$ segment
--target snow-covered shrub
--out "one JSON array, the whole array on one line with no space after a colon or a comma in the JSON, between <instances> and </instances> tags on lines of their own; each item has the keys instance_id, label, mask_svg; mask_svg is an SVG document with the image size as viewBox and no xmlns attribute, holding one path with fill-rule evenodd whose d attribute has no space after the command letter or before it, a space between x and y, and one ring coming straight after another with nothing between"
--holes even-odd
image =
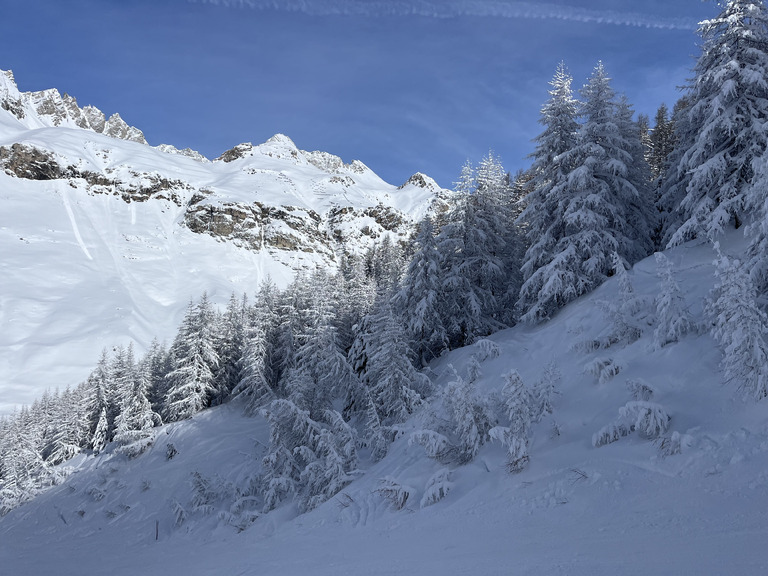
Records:
<instances>
[{"instance_id":1,"label":"snow-covered shrub","mask_svg":"<svg viewBox=\"0 0 768 576\"><path fill-rule=\"evenodd\" d=\"M507 458L507 468L509 472L516 472L520 471L526 467L530 459L527 450L527 439L523 439L512 434L508 427L494 427L489 434L493 439L498 441L508 449Z\"/></svg>"},{"instance_id":2,"label":"snow-covered shrub","mask_svg":"<svg viewBox=\"0 0 768 576\"><path fill-rule=\"evenodd\" d=\"M401 484L393 477L388 476L379 480L379 487L374 491L389 502L394 510L402 510L406 505L408 501L415 492L411 487Z\"/></svg>"},{"instance_id":3,"label":"snow-covered shrub","mask_svg":"<svg viewBox=\"0 0 768 576\"><path fill-rule=\"evenodd\" d=\"M447 437L434 431L424 429L412 433L409 439L409 445L417 444L423 447L427 456L434 459L441 461L449 459L451 452L451 443Z\"/></svg>"},{"instance_id":4,"label":"snow-covered shrub","mask_svg":"<svg viewBox=\"0 0 768 576\"><path fill-rule=\"evenodd\" d=\"M183 525L187 518L187 512L183 506L175 499L171 501L171 508L173 513L174 519L174 526L178 528Z\"/></svg>"},{"instance_id":5,"label":"snow-covered shrub","mask_svg":"<svg viewBox=\"0 0 768 576\"><path fill-rule=\"evenodd\" d=\"M670 417L661 405L645 401L630 401L623 407L619 409L619 414L620 418L629 421L631 429L635 431L643 438L652 439L657 437L668 429Z\"/></svg>"},{"instance_id":6,"label":"snow-covered shrub","mask_svg":"<svg viewBox=\"0 0 768 576\"><path fill-rule=\"evenodd\" d=\"M670 417L661 405L645 401L630 401L619 409L619 415L616 421L604 427L593 436L592 440L593 446L598 447L615 441L634 432L643 438L648 439L656 438L668 430Z\"/></svg>"},{"instance_id":7,"label":"snow-covered shrub","mask_svg":"<svg viewBox=\"0 0 768 576\"><path fill-rule=\"evenodd\" d=\"M166 460L170 460L178 454L178 451L173 443L167 443L166 448Z\"/></svg>"},{"instance_id":8,"label":"snow-covered shrub","mask_svg":"<svg viewBox=\"0 0 768 576\"><path fill-rule=\"evenodd\" d=\"M447 385L444 391L443 402L454 425L456 455L460 463L468 462L474 459L481 446L487 441L489 431L493 426L494 418L486 401L480 398L475 391L474 382L464 380L455 373L455 380Z\"/></svg>"},{"instance_id":9,"label":"snow-covered shrub","mask_svg":"<svg viewBox=\"0 0 768 576\"><path fill-rule=\"evenodd\" d=\"M586 372L597 378L600 384L604 384L621 372L623 366L617 363L611 358L597 358L586 366L585 371Z\"/></svg>"},{"instance_id":10,"label":"snow-covered shrub","mask_svg":"<svg viewBox=\"0 0 768 576\"><path fill-rule=\"evenodd\" d=\"M478 349L474 355L478 361L482 362L488 359L493 359L499 357L500 353L500 347L494 342L487 339L481 339L475 342L474 347Z\"/></svg>"},{"instance_id":11,"label":"snow-covered shrub","mask_svg":"<svg viewBox=\"0 0 768 576\"><path fill-rule=\"evenodd\" d=\"M215 504L220 503L223 499L232 498L234 491L234 486L230 483L225 482L218 475L208 478L195 471L192 475L193 496L191 502L193 512L199 512L206 515L214 512Z\"/></svg>"},{"instance_id":12,"label":"snow-covered shrub","mask_svg":"<svg viewBox=\"0 0 768 576\"><path fill-rule=\"evenodd\" d=\"M420 503L422 508L432 505L440 501L446 496L453 486L450 480L451 474L450 470L446 468L442 468L430 477L425 486L425 491Z\"/></svg>"},{"instance_id":13,"label":"snow-covered shrub","mask_svg":"<svg viewBox=\"0 0 768 576\"><path fill-rule=\"evenodd\" d=\"M662 437L657 440L657 446L659 454L662 458L682 453L684 447L687 446L690 441L690 437L687 435L682 435L676 431L673 431L671 435Z\"/></svg>"},{"instance_id":14,"label":"snow-covered shrub","mask_svg":"<svg viewBox=\"0 0 768 576\"><path fill-rule=\"evenodd\" d=\"M599 447L616 441L625 436L628 436L631 432L631 430L625 422L620 421L618 422L610 423L599 430L592 438L592 443L594 447Z\"/></svg>"},{"instance_id":15,"label":"snow-covered shrub","mask_svg":"<svg viewBox=\"0 0 768 576\"><path fill-rule=\"evenodd\" d=\"M655 392L653 388L641 379L635 380L631 379L626 382L627 389L636 401L650 401L653 397Z\"/></svg>"},{"instance_id":16,"label":"snow-covered shrub","mask_svg":"<svg viewBox=\"0 0 768 576\"><path fill-rule=\"evenodd\" d=\"M482 373L481 367L479 362L474 355L470 359L467 368L467 378L470 383L477 382Z\"/></svg>"}]
</instances>

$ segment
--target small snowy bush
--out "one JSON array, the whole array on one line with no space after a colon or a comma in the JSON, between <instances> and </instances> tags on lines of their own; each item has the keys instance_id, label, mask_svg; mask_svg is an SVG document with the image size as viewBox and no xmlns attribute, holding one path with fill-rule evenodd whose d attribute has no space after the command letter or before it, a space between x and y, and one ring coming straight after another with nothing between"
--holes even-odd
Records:
<instances>
[{"instance_id":1,"label":"small snowy bush","mask_svg":"<svg viewBox=\"0 0 768 576\"><path fill-rule=\"evenodd\" d=\"M435 504L444 498L451 489L453 485L450 480L451 472L446 468L442 468L430 477L425 486L425 492L419 505L423 508Z\"/></svg>"},{"instance_id":2,"label":"small snowy bush","mask_svg":"<svg viewBox=\"0 0 768 576\"><path fill-rule=\"evenodd\" d=\"M400 484L397 480L390 476L388 476L379 480L379 487L374 491L389 502L394 510L402 510L415 491L411 488L405 485Z\"/></svg>"},{"instance_id":3,"label":"small snowy bush","mask_svg":"<svg viewBox=\"0 0 768 576\"><path fill-rule=\"evenodd\" d=\"M585 372L594 376L600 384L604 384L620 373L623 368L623 366L617 363L611 358L597 358L586 366Z\"/></svg>"},{"instance_id":4,"label":"small snowy bush","mask_svg":"<svg viewBox=\"0 0 768 576\"><path fill-rule=\"evenodd\" d=\"M500 353L500 350L498 345L490 340L486 339L477 340L474 345L478 350L474 356L481 362L487 359L493 359L499 357Z\"/></svg>"},{"instance_id":5,"label":"small snowy bush","mask_svg":"<svg viewBox=\"0 0 768 576\"><path fill-rule=\"evenodd\" d=\"M597 447L614 442L636 431L641 438L651 439L656 438L668 430L670 417L661 405L645 401L630 401L619 409L619 416L615 422L604 427L593 436L592 440L593 446Z\"/></svg>"}]
</instances>

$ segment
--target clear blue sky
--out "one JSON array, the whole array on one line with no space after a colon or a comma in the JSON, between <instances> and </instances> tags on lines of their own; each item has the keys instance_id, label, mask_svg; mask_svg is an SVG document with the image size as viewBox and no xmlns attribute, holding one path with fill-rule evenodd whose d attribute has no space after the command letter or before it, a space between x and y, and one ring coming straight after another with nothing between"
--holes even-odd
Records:
<instances>
[{"instance_id":1,"label":"clear blue sky","mask_svg":"<svg viewBox=\"0 0 768 576\"><path fill-rule=\"evenodd\" d=\"M217 0L0 0L0 69L13 69L21 91L55 87L76 97L80 105L93 104L108 114L119 112L127 122L142 129L151 145L166 143L195 149L212 158L242 141L262 142L277 132L289 135L301 149L333 152L345 160L360 159L392 184L400 184L418 170L435 177L442 186L451 186L466 158L476 162L492 147L510 172L529 165L525 157L534 149L531 141L540 131L539 112L558 61L565 60L580 88L599 59L603 60L617 91L625 91L637 111L652 115L662 101L672 106L698 55L697 22L718 13L716 3L697 0L557 0L521 2L509 0Z\"/></svg>"}]
</instances>

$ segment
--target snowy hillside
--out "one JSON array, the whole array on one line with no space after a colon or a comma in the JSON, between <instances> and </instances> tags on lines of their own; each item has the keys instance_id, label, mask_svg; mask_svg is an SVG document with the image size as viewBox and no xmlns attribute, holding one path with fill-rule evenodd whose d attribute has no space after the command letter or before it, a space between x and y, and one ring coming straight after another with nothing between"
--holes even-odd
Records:
<instances>
[{"instance_id":1,"label":"snowy hillside","mask_svg":"<svg viewBox=\"0 0 768 576\"><path fill-rule=\"evenodd\" d=\"M429 178L418 173L399 188L386 183L358 160L348 164L328 153L300 151L289 138L278 134L262 145L241 144L212 162L193 152L166 146L150 147L137 129L128 126L116 115L107 119L94 107L79 108L75 100L54 90L20 94L11 73L0 71L0 262L0 414L7 414L17 405L30 403L46 389L74 385L87 376L103 347L135 341L141 351L154 337L171 338L188 302L207 290L214 302L224 303L231 293L252 292L267 277L284 287L298 269L335 268L344 252L361 253L388 236L405 241L415 224L444 192Z\"/></svg>"},{"instance_id":2,"label":"snowy hillside","mask_svg":"<svg viewBox=\"0 0 768 576\"><path fill-rule=\"evenodd\" d=\"M157 429L154 447L133 461L108 451L97 457L80 455L68 463L74 472L61 484L0 519L0 565L13 574L165 574L180 571L196 574L340 574L501 575L764 574L768 569L768 422L763 405L743 401L736 382L724 383L719 364L722 354L705 329L658 349L653 346L659 281L654 257L638 262L628 276L634 289L637 341L611 338L617 328L601 302L618 302L620 286L616 277L562 310L552 321L535 327L519 326L493 335L487 343L455 350L431 364L437 399L403 425L401 435L381 462L360 459L361 476L328 502L300 517L291 503L263 515L247 513L252 507L242 498L265 453L269 430L262 416L245 417L236 402L199 413L194 418ZM415 432L447 417L439 393L458 377L473 382L478 399L502 393L503 375L515 368L528 388L534 389L548 365L561 374L552 394L553 413L534 425L527 469L510 475L505 450L496 442L484 445L470 464L429 459L418 443L409 442ZM714 284L713 252L706 242L696 242L666 252L694 323L704 326L703 304ZM670 416L658 438L646 438L637 430L607 445L595 447L595 434L619 419L619 410L641 402L651 403ZM741 254L745 244L737 231L722 244L725 254ZM169 444L177 453L169 459Z\"/></svg>"}]
</instances>

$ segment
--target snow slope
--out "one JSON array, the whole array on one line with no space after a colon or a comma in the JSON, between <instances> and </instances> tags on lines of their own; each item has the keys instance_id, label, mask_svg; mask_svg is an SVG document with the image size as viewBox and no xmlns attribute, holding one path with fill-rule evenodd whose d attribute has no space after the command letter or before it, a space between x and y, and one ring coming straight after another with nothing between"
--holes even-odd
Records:
<instances>
[{"instance_id":1,"label":"snow slope","mask_svg":"<svg viewBox=\"0 0 768 576\"><path fill-rule=\"evenodd\" d=\"M76 385L91 371L103 347L134 342L141 353L153 338L172 338L189 300L207 291L214 302L223 304L231 293L252 293L266 277L285 287L298 268L335 267L343 250L361 253L387 235L403 239L442 191L429 177L417 175L399 188L386 183L359 161L346 164L329 153L300 151L289 138L278 134L262 145L241 144L212 163L195 153L164 146L152 148L127 127L110 132L100 124L96 112L54 92L20 94L10 73L0 71L0 169L0 229L0 415L10 413L15 406L30 403L46 389Z\"/></svg>"},{"instance_id":2,"label":"snow slope","mask_svg":"<svg viewBox=\"0 0 768 576\"><path fill-rule=\"evenodd\" d=\"M153 449L132 462L108 453L95 458L82 455L70 463L74 471L67 481L0 519L0 565L12 574L211 574L509 575L768 574L768 418L765 405L741 401L734 385L723 385L718 366L720 354L708 333L694 334L658 350L651 350L653 299L659 291L653 259L639 262L630 274L636 293L645 300L647 325L639 341L596 350L589 344L611 330L598 302L615 298L618 290L615 279L562 310L552 321L537 327L519 326L492 336L501 354L480 361L479 392L499 391L503 373L515 367L530 386L553 360L563 375L552 418L534 426L530 465L519 474L508 474L502 447L488 443L470 465L448 466L452 488L444 499L429 507L419 506L429 478L445 466L425 457L422 447L409 445L407 433L394 444L386 458L375 464L361 462L366 473L326 504L300 517L290 505L260 517L244 530L226 523L233 499L222 489L207 509L194 510L193 473L242 486L258 471L268 432L263 419L242 417L237 405L225 405L159 430ZM604 447L592 447L592 434L616 418L617 410L632 398L625 381L639 379L655 390L654 398L671 416L670 431L681 435L681 453L664 457L656 443L632 434ZM702 304L713 284L712 250L704 244L683 246L667 253L694 318L703 323ZM432 365L435 381L441 388L451 379L449 363L464 376L477 346L451 352ZM386 475L413 490L404 508L397 512L377 490ZM619 374L601 384L588 368L599 358L621 366ZM722 244L725 252L740 254L744 241L735 234ZM440 402L405 425L417 431ZM178 503L188 512L184 523L174 527L174 506ZM170 461L165 458L169 442L179 451ZM552 434L554 420L560 435Z\"/></svg>"}]
</instances>

